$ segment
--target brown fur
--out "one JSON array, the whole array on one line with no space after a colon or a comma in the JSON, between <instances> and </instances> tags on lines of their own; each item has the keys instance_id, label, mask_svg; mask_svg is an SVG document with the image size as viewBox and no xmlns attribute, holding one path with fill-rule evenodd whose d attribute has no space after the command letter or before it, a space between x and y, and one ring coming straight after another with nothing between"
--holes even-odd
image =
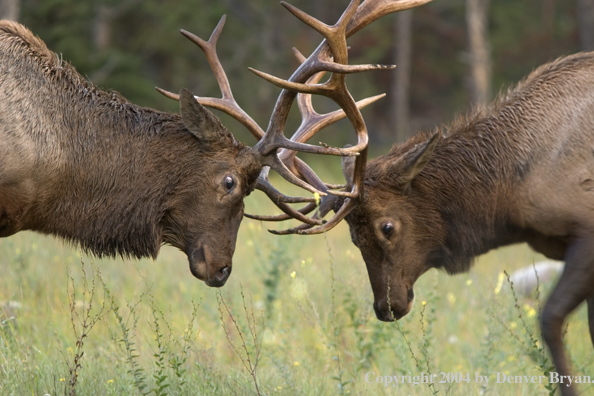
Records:
<instances>
[{"instance_id":1,"label":"brown fur","mask_svg":"<svg viewBox=\"0 0 594 396\"><path fill-rule=\"evenodd\" d=\"M170 114L132 104L117 93L100 90L80 76L74 68L48 49L43 42L24 27L14 22L0 21L0 236L8 236L22 230L32 230L62 237L99 256L155 257L164 242L187 252L193 275L219 286L212 278L221 267L230 267L237 232L243 211L243 197L251 191L261 166L251 153L250 148L240 144L204 107L188 105L186 114L195 114L197 122L205 120L203 126L183 121L179 114ZM237 182L232 192L224 190L223 180L226 175L232 175Z\"/></svg>"},{"instance_id":2,"label":"brown fur","mask_svg":"<svg viewBox=\"0 0 594 396\"><path fill-rule=\"evenodd\" d=\"M542 329L560 375L569 375L569 370L561 344L561 326L565 317L584 300L594 300L594 53L581 53L560 59L540 67L514 88L502 95L490 106L458 119L449 127L418 135L401 145L395 145L389 153L368 163L366 173L366 196L362 205L347 217L353 241L360 248L367 267L374 292L376 313L381 320L397 319L407 314L412 307L413 285L417 278L431 268L441 268L451 274L469 270L474 257L497 247L526 241L536 250L553 259L566 260L566 269L543 311ZM590 308L591 332L594 338L594 309ZM564 395L574 394L571 388L563 388Z\"/></svg>"}]
</instances>

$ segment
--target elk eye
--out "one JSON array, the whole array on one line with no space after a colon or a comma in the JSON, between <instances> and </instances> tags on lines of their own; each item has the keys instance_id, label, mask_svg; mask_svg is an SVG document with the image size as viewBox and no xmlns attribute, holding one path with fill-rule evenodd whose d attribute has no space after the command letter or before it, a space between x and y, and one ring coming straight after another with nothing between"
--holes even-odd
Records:
<instances>
[{"instance_id":1,"label":"elk eye","mask_svg":"<svg viewBox=\"0 0 594 396\"><path fill-rule=\"evenodd\" d=\"M231 190L234 187L235 183L234 179L230 176L226 176L224 180L224 184L227 190Z\"/></svg>"},{"instance_id":2,"label":"elk eye","mask_svg":"<svg viewBox=\"0 0 594 396\"><path fill-rule=\"evenodd\" d=\"M382 231L384 235L384 236L389 237L393 234L394 230L394 224L391 222L386 222L382 227Z\"/></svg>"}]
</instances>

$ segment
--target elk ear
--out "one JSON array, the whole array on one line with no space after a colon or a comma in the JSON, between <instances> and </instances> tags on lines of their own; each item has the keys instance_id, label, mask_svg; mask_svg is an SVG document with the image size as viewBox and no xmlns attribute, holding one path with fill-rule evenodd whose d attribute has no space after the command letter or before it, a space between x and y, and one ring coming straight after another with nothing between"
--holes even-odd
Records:
<instances>
[{"instance_id":1,"label":"elk ear","mask_svg":"<svg viewBox=\"0 0 594 396\"><path fill-rule=\"evenodd\" d=\"M428 162L433 152L439 137L439 133L435 133L431 138L424 142L418 144L396 160L391 164L389 174L397 177L401 184L404 191L408 190L412 181L422 170Z\"/></svg>"},{"instance_id":2,"label":"elk ear","mask_svg":"<svg viewBox=\"0 0 594 396\"><path fill-rule=\"evenodd\" d=\"M180 99L180 109L182 120L187 129L203 143L211 146L216 145L225 145L229 144L228 139L235 140L231 133L225 128L217 117L198 102L193 95L188 89L182 88L179 95Z\"/></svg>"}]
</instances>

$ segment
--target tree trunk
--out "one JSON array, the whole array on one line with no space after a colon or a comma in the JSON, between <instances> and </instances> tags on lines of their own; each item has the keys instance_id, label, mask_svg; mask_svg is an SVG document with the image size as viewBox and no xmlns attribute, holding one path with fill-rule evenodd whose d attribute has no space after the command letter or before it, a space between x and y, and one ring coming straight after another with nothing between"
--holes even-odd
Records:
<instances>
[{"instance_id":1,"label":"tree trunk","mask_svg":"<svg viewBox=\"0 0 594 396\"><path fill-rule=\"evenodd\" d=\"M395 52L396 74L391 91L393 92L394 110L392 113L392 126L395 132L397 142L404 142L410 135L410 90L412 46L412 22L413 10L407 10L398 13L395 20L396 26L396 43Z\"/></svg>"},{"instance_id":2,"label":"tree trunk","mask_svg":"<svg viewBox=\"0 0 594 396\"><path fill-rule=\"evenodd\" d=\"M594 0L577 0L577 11L578 19L579 35L581 50L588 51L594 51Z\"/></svg>"},{"instance_id":3,"label":"tree trunk","mask_svg":"<svg viewBox=\"0 0 594 396\"><path fill-rule=\"evenodd\" d=\"M479 105L484 105L488 103L491 95L491 67L488 38L487 33L487 20L489 0L467 0L467 13L466 11L469 38L471 75L470 87L471 99L472 103Z\"/></svg>"},{"instance_id":4,"label":"tree trunk","mask_svg":"<svg viewBox=\"0 0 594 396\"><path fill-rule=\"evenodd\" d=\"M19 21L20 9L20 0L0 0L0 19L6 19L15 21Z\"/></svg>"}]
</instances>

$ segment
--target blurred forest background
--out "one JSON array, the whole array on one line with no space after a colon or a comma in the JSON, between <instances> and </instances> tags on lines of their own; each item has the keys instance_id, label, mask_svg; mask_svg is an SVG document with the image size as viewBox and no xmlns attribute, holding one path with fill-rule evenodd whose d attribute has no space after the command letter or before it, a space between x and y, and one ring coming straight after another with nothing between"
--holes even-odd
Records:
<instances>
[{"instance_id":1,"label":"blurred forest background","mask_svg":"<svg viewBox=\"0 0 594 396\"><path fill-rule=\"evenodd\" d=\"M290 48L294 46L307 55L319 44L320 36L295 18L274 0L0 0L0 16L20 21L42 38L52 50L60 54L99 87L117 90L134 103L177 112L178 104L154 91L155 86L176 92L183 86L202 96L220 96L216 82L200 50L178 33L182 27L206 39L223 14L228 14L227 25L219 42L219 55L230 80L237 100L261 125L265 127L279 90L246 70L250 66L287 79L297 65ZM410 135L447 121L477 104L489 102L501 90L512 85L539 65L563 55L594 48L594 0L435 0L427 5L395 15L389 15L350 38L351 63L371 63L398 64L396 70L367 73L348 77L349 87L356 100L385 91L389 96L363 112L369 129L373 151L383 153L392 142L405 140ZM348 4L348 0L291 0L292 4L327 23L334 23ZM330 130L324 140L337 145L354 139L332 132L349 126L343 123ZM237 124L223 116L224 120L245 143L253 144L253 138ZM332 109L332 104L314 102L320 112ZM296 115L292 119L293 126L299 121Z\"/></svg>"}]
</instances>

